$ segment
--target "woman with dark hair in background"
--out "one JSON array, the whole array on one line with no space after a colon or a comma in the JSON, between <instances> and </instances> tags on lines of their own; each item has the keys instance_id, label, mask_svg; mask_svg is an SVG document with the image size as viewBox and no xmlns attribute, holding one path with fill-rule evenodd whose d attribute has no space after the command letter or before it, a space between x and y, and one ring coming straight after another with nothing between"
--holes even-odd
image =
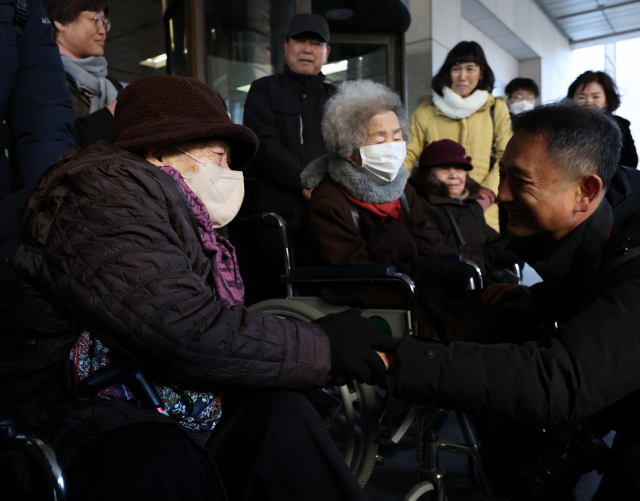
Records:
<instances>
[{"instance_id":1,"label":"woman with dark hair in background","mask_svg":"<svg viewBox=\"0 0 640 501\"><path fill-rule=\"evenodd\" d=\"M612 113L621 105L620 94L614 81L607 73L600 71L585 71L569 86L567 97L580 104L596 105L614 118L622 133L623 139L619 164L629 167L636 168L638 164L638 157L633 138L631 134L629 121Z\"/></svg>"},{"instance_id":2,"label":"woman with dark hair in background","mask_svg":"<svg viewBox=\"0 0 640 501\"><path fill-rule=\"evenodd\" d=\"M474 160L474 169L469 175L481 185L479 202L485 211L485 219L490 226L498 231L498 210L495 202L499 180L497 165L511 136L509 109L503 100L498 100L491 94L494 84L494 75L479 44L465 41L458 44L450 51L444 63L432 80L433 98L422 103L414 113L410 121L411 138L407 144L407 154L405 166L410 172L426 145L437 140L450 139L462 145ZM492 150L495 144L495 156Z\"/></svg>"},{"instance_id":3,"label":"woman with dark hair in background","mask_svg":"<svg viewBox=\"0 0 640 501\"><path fill-rule=\"evenodd\" d=\"M75 119L73 134L76 142L80 147L85 147L99 140L115 142L117 136L115 127L114 114L117 98L124 87L107 73L107 61L103 56L107 32L110 28L110 22L107 18L109 8L106 0L43 0L43 5L53 25L55 36L62 58L73 103Z\"/></svg>"}]
</instances>

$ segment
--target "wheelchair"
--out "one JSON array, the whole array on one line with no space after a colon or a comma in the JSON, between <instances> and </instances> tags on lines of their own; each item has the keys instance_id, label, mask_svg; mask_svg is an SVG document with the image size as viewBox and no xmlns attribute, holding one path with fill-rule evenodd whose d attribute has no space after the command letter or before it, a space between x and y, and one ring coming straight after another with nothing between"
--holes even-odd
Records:
<instances>
[{"instance_id":1,"label":"wheelchair","mask_svg":"<svg viewBox=\"0 0 640 501\"><path fill-rule=\"evenodd\" d=\"M418 332L417 298L415 285L410 278L387 266L361 266L341 268L323 267L296 267L294 253L284 219L275 213L264 213L244 218L237 223L246 226L269 224L278 228L283 252L284 275L280 278L286 283L287 297L280 299L270 299L248 306L249 311L263 312L308 322L325 315L345 310L350 307L330 304L318 296L301 294L298 285L355 284L369 283L387 286L393 284L403 291L406 298L406 309L362 309L362 315L377 323L382 329L399 338L416 336ZM376 463L383 459L378 456L381 422L393 399L389 397L392 383L385 389L353 382L330 391L342 400L340 411L331 424L329 432L360 485L364 486L370 478ZM440 501L445 499L444 472L438 468L439 449L467 455L469 471L485 493L493 499L491 487L482 467L479 442L470 416L461 412L456 413L467 444L459 444L441 440L437 435L445 411L412 404L398 429L390 430L390 440L398 444L415 421L417 433L416 454L422 480L407 495L404 501L416 501L432 495ZM443 258L464 260L474 270L467 289L482 288L482 273L476 264L456 255Z\"/></svg>"},{"instance_id":2,"label":"wheelchair","mask_svg":"<svg viewBox=\"0 0 640 501\"><path fill-rule=\"evenodd\" d=\"M67 497L67 489L63 472L59 465L55 451L48 443L37 436L29 432L26 425L12 409L3 407L0 410L0 451L10 452L15 451L25 452L35 460L45 482L49 497L53 501L65 501Z\"/></svg>"}]
</instances>

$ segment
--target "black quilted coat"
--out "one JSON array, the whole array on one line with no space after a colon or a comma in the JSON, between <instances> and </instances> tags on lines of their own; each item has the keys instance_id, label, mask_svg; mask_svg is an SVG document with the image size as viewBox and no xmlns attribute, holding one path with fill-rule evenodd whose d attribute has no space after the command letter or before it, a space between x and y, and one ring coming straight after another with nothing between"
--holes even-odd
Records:
<instances>
[{"instance_id":1,"label":"black quilted coat","mask_svg":"<svg viewBox=\"0 0 640 501\"><path fill-rule=\"evenodd\" d=\"M213 389L223 393L239 388L262 388L313 389L325 384L330 368L329 341L320 327L247 311L243 306L231 306L212 293L209 258L192 223L193 213L177 184L169 176L137 156L104 141L79 152L72 147L65 152L66 159L46 177L28 204L21 244L10 263L50 314L68 324L67 331L56 336L26 336L23 345L0 355L0 403L10 401L32 424L43 424L43 432L63 454L65 462L95 434L136 421L170 420L154 411L143 410L125 402L77 402L66 395L64 362L80 330L86 328L108 345L134 359L151 373L154 380L188 388Z\"/></svg>"}]
</instances>

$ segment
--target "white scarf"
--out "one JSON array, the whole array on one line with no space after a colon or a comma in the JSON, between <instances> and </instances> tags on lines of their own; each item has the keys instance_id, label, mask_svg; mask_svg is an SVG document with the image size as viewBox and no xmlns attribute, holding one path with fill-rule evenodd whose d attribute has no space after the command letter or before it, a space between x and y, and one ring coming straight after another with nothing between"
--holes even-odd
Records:
<instances>
[{"instance_id":1,"label":"white scarf","mask_svg":"<svg viewBox=\"0 0 640 501\"><path fill-rule=\"evenodd\" d=\"M490 94L487 90L475 90L472 94L465 98L462 97L447 86L443 87L443 97L435 93L432 98L433 103L439 111L449 118L458 120L466 118L477 112L487 101Z\"/></svg>"}]
</instances>

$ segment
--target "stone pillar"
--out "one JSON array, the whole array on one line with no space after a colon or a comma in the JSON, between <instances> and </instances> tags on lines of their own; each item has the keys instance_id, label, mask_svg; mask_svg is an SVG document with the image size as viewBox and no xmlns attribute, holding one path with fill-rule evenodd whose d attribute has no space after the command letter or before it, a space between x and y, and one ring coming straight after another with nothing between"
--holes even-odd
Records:
<instances>
[{"instance_id":1,"label":"stone pillar","mask_svg":"<svg viewBox=\"0 0 640 501\"><path fill-rule=\"evenodd\" d=\"M424 97L430 93L432 73L432 49L431 28L431 0L420 0L411 2L411 24L405 35L405 45L407 72L406 76L407 82L407 92L406 101L409 117L413 113Z\"/></svg>"},{"instance_id":2,"label":"stone pillar","mask_svg":"<svg viewBox=\"0 0 640 501\"><path fill-rule=\"evenodd\" d=\"M542 74L542 63L541 58L534 58L519 62L519 76L525 78L530 78L537 84L540 90L540 94L536 100L536 105L540 105L543 100Z\"/></svg>"}]
</instances>

